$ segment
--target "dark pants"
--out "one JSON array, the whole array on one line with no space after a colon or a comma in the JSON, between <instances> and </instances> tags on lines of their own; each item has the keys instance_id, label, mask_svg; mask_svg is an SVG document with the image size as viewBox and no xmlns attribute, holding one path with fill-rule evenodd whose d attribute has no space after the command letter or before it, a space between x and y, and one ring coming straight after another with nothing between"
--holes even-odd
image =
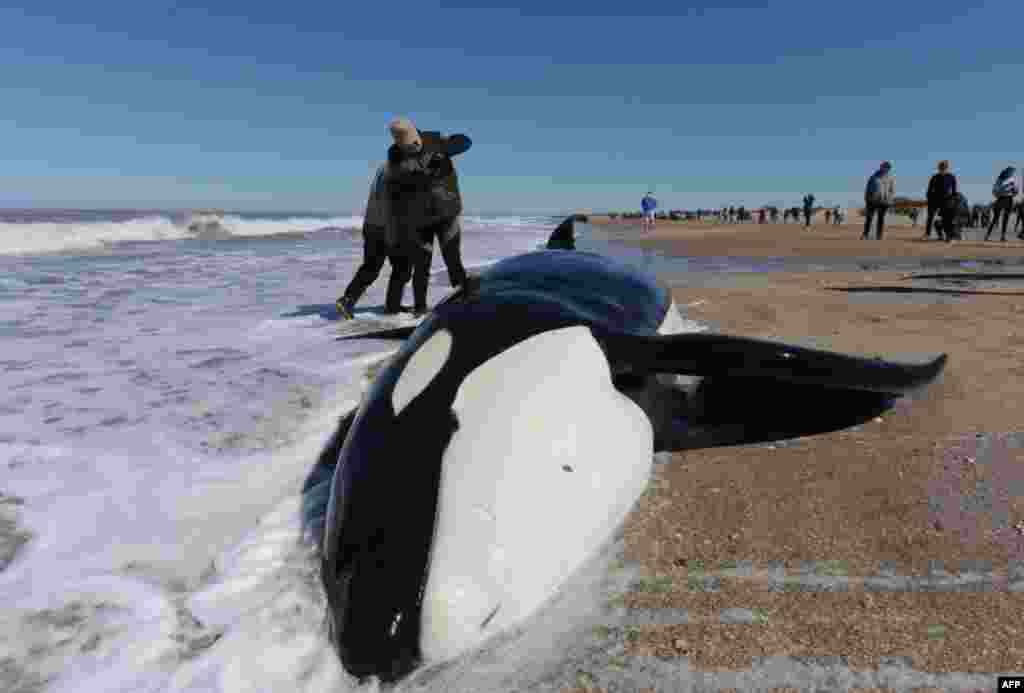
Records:
<instances>
[{"instance_id":1,"label":"dark pants","mask_svg":"<svg viewBox=\"0 0 1024 693\"><path fill-rule=\"evenodd\" d=\"M812 210L809 208L805 208L804 211L805 223L805 227L809 227L811 220Z\"/></svg>"},{"instance_id":2,"label":"dark pants","mask_svg":"<svg viewBox=\"0 0 1024 693\"><path fill-rule=\"evenodd\" d=\"M942 208L937 205L929 204L927 208L926 223L926 231L924 237L930 237L934 220ZM942 238L942 233L936 228L936 235L940 238Z\"/></svg>"},{"instance_id":3,"label":"dark pants","mask_svg":"<svg viewBox=\"0 0 1024 693\"><path fill-rule=\"evenodd\" d=\"M941 229L941 233L940 238L944 236L945 240L949 241L954 239L954 235L956 232L956 220L960 210L953 204L952 204L939 210Z\"/></svg>"},{"instance_id":4,"label":"dark pants","mask_svg":"<svg viewBox=\"0 0 1024 693\"><path fill-rule=\"evenodd\" d=\"M1008 222L1012 211L1013 203L1013 199L1009 197L1001 197L996 199L993 208L993 215L984 240L988 240L989 236L999 221L1002 216L1002 240L1005 240Z\"/></svg>"},{"instance_id":5,"label":"dark pants","mask_svg":"<svg viewBox=\"0 0 1024 693\"><path fill-rule=\"evenodd\" d=\"M870 235L870 231L873 218L877 215L878 223L877 221L876 238L882 240L884 229L884 221L885 215L888 209L888 205L867 205L865 212L866 218L862 238L867 239Z\"/></svg>"},{"instance_id":6,"label":"dark pants","mask_svg":"<svg viewBox=\"0 0 1024 693\"><path fill-rule=\"evenodd\" d=\"M406 255L398 252L387 244L382 233L364 234L364 258L354 277L343 294L350 299L353 306L366 290L378 277L383 267L385 260L389 260L392 267L387 289L386 310L398 311L401 307L401 301L405 286L408 282L412 273L412 264Z\"/></svg>"},{"instance_id":7,"label":"dark pants","mask_svg":"<svg viewBox=\"0 0 1024 693\"><path fill-rule=\"evenodd\" d=\"M425 309L427 305L427 296L433 253L433 244L436 236L441 250L442 257L448 270L449 278L452 287L457 287L465 282L467 274L461 259L461 231L456 232L445 241L444 239L453 222L452 220L446 220L437 224L427 227L416 232L419 242L418 246L412 250L414 304L416 309Z\"/></svg>"}]
</instances>

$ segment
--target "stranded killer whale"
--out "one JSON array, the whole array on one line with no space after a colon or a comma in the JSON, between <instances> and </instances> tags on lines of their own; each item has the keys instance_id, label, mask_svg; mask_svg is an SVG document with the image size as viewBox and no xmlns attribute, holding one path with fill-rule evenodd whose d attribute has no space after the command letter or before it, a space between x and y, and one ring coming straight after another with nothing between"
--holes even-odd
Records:
<instances>
[{"instance_id":1,"label":"stranded killer whale","mask_svg":"<svg viewBox=\"0 0 1024 693\"><path fill-rule=\"evenodd\" d=\"M644 488L655 449L712 444L686 430L673 441L674 414L687 413L688 400L652 395L657 374L706 374L726 387L695 398L711 416L712 429L746 432L750 421L790 423L808 416L791 398L828 391L809 407L816 412L837 397L858 399L862 417L873 416L881 400L929 383L942 371L946 356L915 364L860 358L757 340L706 334L665 334L681 327L667 288L633 267L591 252L548 250L507 258L484 271L479 291L470 297L458 291L439 304L410 335L370 387L357 411L345 418L320 460L336 459L323 528L321 575L327 596L330 637L347 672L359 678L401 679L422 663L449 660L526 618L615 530ZM746 405L731 419L727 413L738 391Z\"/></svg>"}]
</instances>

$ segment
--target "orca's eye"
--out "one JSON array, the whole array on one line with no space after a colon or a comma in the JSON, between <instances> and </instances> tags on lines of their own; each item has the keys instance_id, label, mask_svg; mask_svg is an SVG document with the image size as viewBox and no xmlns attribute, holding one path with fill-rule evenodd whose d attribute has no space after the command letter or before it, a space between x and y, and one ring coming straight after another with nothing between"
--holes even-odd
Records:
<instances>
[{"instance_id":1,"label":"orca's eye","mask_svg":"<svg viewBox=\"0 0 1024 693\"><path fill-rule=\"evenodd\" d=\"M409 360L394 387L392 394L392 404L395 416L398 416L403 409L431 383L444 366L450 354L453 342L451 333L446 330L439 330L422 344Z\"/></svg>"}]
</instances>

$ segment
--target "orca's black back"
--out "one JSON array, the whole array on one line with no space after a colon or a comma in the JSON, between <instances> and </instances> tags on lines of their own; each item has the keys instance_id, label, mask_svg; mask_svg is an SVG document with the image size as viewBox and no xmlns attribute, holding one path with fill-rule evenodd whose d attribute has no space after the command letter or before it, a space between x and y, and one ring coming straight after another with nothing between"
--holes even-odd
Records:
<instances>
[{"instance_id":1,"label":"orca's black back","mask_svg":"<svg viewBox=\"0 0 1024 693\"><path fill-rule=\"evenodd\" d=\"M654 334L663 322L671 305L671 293L652 276L635 268L630 264L591 252L547 250L529 253L502 260L483 272L480 293L481 301L513 291L522 295L524 303L532 293L544 304L558 304L562 309L574 312L589 326L601 332L607 331Z\"/></svg>"}]
</instances>

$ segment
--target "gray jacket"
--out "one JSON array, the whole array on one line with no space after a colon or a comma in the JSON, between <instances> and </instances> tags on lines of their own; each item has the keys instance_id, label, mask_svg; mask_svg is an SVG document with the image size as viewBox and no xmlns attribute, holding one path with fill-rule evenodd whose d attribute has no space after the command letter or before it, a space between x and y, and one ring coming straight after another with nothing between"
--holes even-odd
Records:
<instances>
[{"instance_id":1,"label":"gray jacket","mask_svg":"<svg viewBox=\"0 0 1024 693\"><path fill-rule=\"evenodd\" d=\"M895 196L895 185L893 176L889 174L877 171L869 178L865 192L865 200L866 204L874 206L892 206Z\"/></svg>"},{"instance_id":2,"label":"gray jacket","mask_svg":"<svg viewBox=\"0 0 1024 693\"><path fill-rule=\"evenodd\" d=\"M387 188L388 164L385 163L379 166L372 182L366 206L362 230L365 237L381 238L390 246L396 245L395 225L392 218L390 201Z\"/></svg>"}]
</instances>

